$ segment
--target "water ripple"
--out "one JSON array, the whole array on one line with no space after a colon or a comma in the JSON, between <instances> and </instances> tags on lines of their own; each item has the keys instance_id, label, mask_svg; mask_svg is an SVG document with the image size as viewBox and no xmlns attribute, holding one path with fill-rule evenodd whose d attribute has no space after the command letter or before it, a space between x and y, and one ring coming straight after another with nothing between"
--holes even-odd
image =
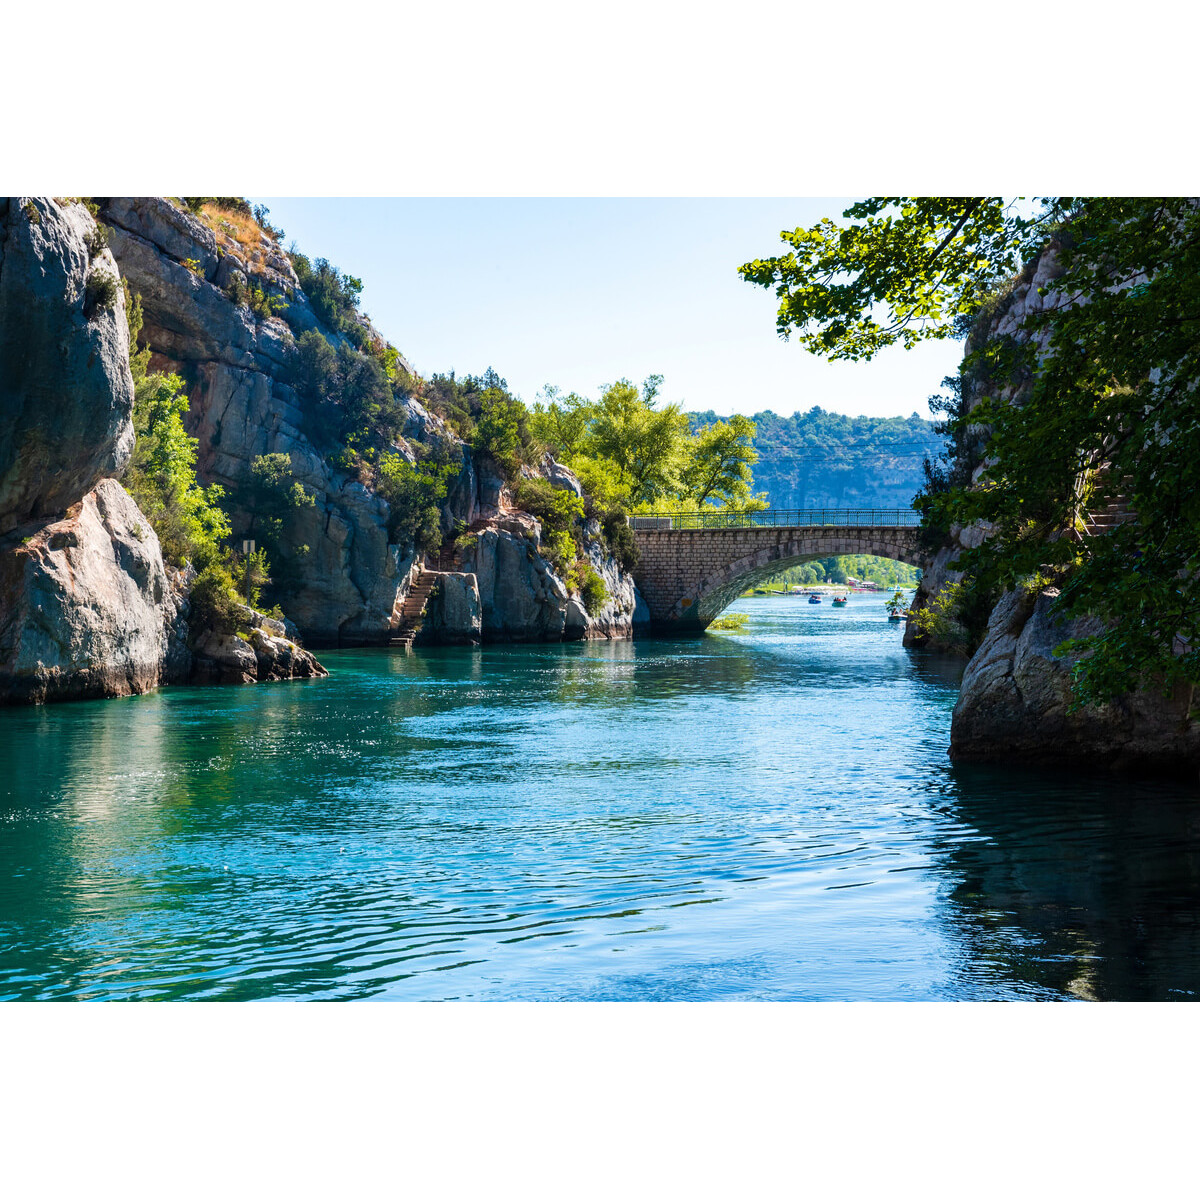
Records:
<instances>
[{"instance_id":1,"label":"water ripple","mask_svg":"<svg viewBox=\"0 0 1200 1200\"><path fill-rule=\"evenodd\" d=\"M0 712L0 998L718 999L1190 998L1200 991L1200 820L1193 789L950 765L945 754L957 667L903 651L877 600L858 597L843 611L766 598L742 602L749 635L663 642L431 651L407 658L379 650L330 653L328 682L239 689L174 689L135 700Z\"/></svg>"}]
</instances>

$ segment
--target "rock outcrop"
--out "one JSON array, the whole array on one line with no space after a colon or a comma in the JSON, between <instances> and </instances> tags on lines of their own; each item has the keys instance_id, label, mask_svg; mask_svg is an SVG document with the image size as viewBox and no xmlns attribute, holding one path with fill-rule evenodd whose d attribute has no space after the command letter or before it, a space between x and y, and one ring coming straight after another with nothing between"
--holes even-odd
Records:
<instances>
[{"instance_id":1,"label":"rock outcrop","mask_svg":"<svg viewBox=\"0 0 1200 1200\"><path fill-rule=\"evenodd\" d=\"M1167 696L1141 691L1108 705L1071 712L1071 661L1053 653L1064 640L1102 632L1102 625L1096 618L1057 620L1050 611L1058 591L1049 589L1036 594L1006 593L993 610L986 637L966 667L953 716L950 755L957 760L1019 761L1060 765L1072 761L1095 766L1194 774L1200 761L1200 726L1190 719L1191 688Z\"/></svg>"},{"instance_id":2,"label":"rock outcrop","mask_svg":"<svg viewBox=\"0 0 1200 1200\"><path fill-rule=\"evenodd\" d=\"M482 640L482 606L476 576L468 572L443 572L438 574L436 585L427 604L428 611L422 630L422 640L446 645L478 645Z\"/></svg>"},{"instance_id":3,"label":"rock outcrop","mask_svg":"<svg viewBox=\"0 0 1200 1200\"><path fill-rule=\"evenodd\" d=\"M584 552L593 569L604 581L608 598L596 615L589 615L580 597L574 596L542 551L540 522L528 514L510 512L488 521L474 532L461 553L462 567L476 577L481 609L481 632L483 641L510 642L629 638L649 629L649 611L629 574L602 548L597 527L586 529Z\"/></svg>"},{"instance_id":4,"label":"rock outcrop","mask_svg":"<svg viewBox=\"0 0 1200 1200\"><path fill-rule=\"evenodd\" d=\"M192 682L249 683L325 677L328 673L312 654L282 633L282 624L255 614L264 623L252 628L249 634L203 631L193 647ZM278 625L280 632L264 628L265 623Z\"/></svg>"},{"instance_id":5,"label":"rock outcrop","mask_svg":"<svg viewBox=\"0 0 1200 1200\"><path fill-rule=\"evenodd\" d=\"M1057 252L1051 246L1024 271L988 318L972 332L965 347L968 355L990 340L1009 338L1019 341L1033 336L1023 328L1026 319L1031 315L1067 302L1054 283L1062 271ZM961 581L962 573L952 565L962 550L976 548L989 536L990 528L983 523L964 527L956 525L950 529L944 544L936 550L916 590L911 607L912 612L920 611L947 585ZM1019 405L1025 404L1030 392L1031 379L995 381L971 374L962 380L964 406L968 415L988 395L994 396L998 402ZM983 471L989 430L987 426L976 424L968 427L964 437L975 463L971 482L978 482ZM960 648L921 636L911 617L906 625L903 644L947 652Z\"/></svg>"},{"instance_id":6,"label":"rock outcrop","mask_svg":"<svg viewBox=\"0 0 1200 1200\"><path fill-rule=\"evenodd\" d=\"M1034 593L1008 592L994 606L984 638L966 666L952 720L950 755L957 760L1020 762L1192 774L1200 768L1200 731L1190 717L1191 693L1165 696L1143 690L1106 705L1070 711L1072 659L1056 657L1053 651L1065 641L1101 632L1102 626L1096 618L1058 619L1051 613L1058 591L1051 588ZM973 332L967 346L968 353L990 339L1006 338L1024 342L1032 336L1024 322L1033 313L1070 302L1054 284L1062 270L1053 245L1025 270L985 323ZM912 607L919 610L943 589L963 577L952 564L962 550L980 546L991 531L985 524L954 528L923 577ZM968 414L988 392L1004 403L1023 405L1031 392L1031 380L1026 376L1011 383L965 378L964 399ZM976 425L968 430L977 461L985 461L988 428ZM905 645L922 644L911 619L905 632ZM927 643L933 650L955 649L935 642ZM978 482L984 467L976 466L972 482Z\"/></svg>"},{"instance_id":7,"label":"rock outcrop","mask_svg":"<svg viewBox=\"0 0 1200 1200\"><path fill-rule=\"evenodd\" d=\"M19 526L0 542L0 700L15 703L131 695L186 679L191 665L182 613L186 606L169 581L155 533L133 500L114 479L103 480L60 520Z\"/></svg>"},{"instance_id":8,"label":"rock outcrop","mask_svg":"<svg viewBox=\"0 0 1200 1200\"><path fill-rule=\"evenodd\" d=\"M128 357L128 330L117 268L83 205L24 198L0 202L0 701L23 702L132 694L186 676L190 661L179 620L181 600L169 582L154 530L129 496L110 476L124 468L133 449L133 386Z\"/></svg>"},{"instance_id":9,"label":"rock outcrop","mask_svg":"<svg viewBox=\"0 0 1200 1200\"><path fill-rule=\"evenodd\" d=\"M288 375L287 358L294 332L318 328L332 345L345 337L320 325L286 254L268 236L254 232L252 241L240 240L159 198L106 200L101 215L111 226L110 243L125 278L141 299L145 313L144 338L163 362L189 381L189 430L199 441L198 469L204 480L224 485L233 501L234 538L254 535L251 515L237 502L251 484L253 459L274 452L289 456L294 476L316 500L313 506L289 514L285 531L286 560L275 564L292 578L285 610L309 642L328 645L384 642L413 559L412 547L394 543L388 535L388 506L354 476L335 468L302 432L303 416ZM258 317L225 290L236 279L286 300L285 317ZM421 429L434 418L414 409L413 425Z\"/></svg>"}]
</instances>

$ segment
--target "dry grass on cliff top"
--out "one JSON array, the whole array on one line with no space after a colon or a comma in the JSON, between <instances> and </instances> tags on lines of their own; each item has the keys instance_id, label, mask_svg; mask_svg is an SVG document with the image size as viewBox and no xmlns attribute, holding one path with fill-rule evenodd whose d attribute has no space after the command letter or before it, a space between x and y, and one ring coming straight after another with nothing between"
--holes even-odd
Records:
<instances>
[{"instance_id":1,"label":"dry grass on cliff top","mask_svg":"<svg viewBox=\"0 0 1200 1200\"><path fill-rule=\"evenodd\" d=\"M210 202L202 206L199 217L212 229L218 240L229 248L236 248L238 254L250 267L261 268L266 266L266 253L269 246L274 247L253 217L233 209L222 207Z\"/></svg>"}]
</instances>

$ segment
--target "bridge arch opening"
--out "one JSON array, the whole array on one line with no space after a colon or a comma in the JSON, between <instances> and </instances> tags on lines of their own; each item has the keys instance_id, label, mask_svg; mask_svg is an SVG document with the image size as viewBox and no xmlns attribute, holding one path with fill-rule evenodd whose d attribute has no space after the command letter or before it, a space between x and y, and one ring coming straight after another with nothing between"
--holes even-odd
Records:
<instances>
[{"instance_id":1,"label":"bridge arch opening","mask_svg":"<svg viewBox=\"0 0 1200 1200\"><path fill-rule=\"evenodd\" d=\"M691 615L702 630L726 608L733 603L746 591L794 566L831 557L830 553L809 551L790 554L785 551L779 558L764 557L770 553L764 550L744 557L713 573L701 581L698 597L694 598L691 606L680 605L680 617L684 616L688 607L695 609ZM922 570L926 564L923 555L880 554L874 548L840 551L837 556L861 554L898 561Z\"/></svg>"}]
</instances>

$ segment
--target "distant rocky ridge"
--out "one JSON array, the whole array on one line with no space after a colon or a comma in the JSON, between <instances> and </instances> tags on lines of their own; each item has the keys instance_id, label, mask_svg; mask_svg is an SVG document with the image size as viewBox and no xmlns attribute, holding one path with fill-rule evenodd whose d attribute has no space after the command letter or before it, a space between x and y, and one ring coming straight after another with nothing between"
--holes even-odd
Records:
<instances>
[{"instance_id":1,"label":"distant rocky ridge","mask_svg":"<svg viewBox=\"0 0 1200 1200\"><path fill-rule=\"evenodd\" d=\"M784 417L768 410L754 414L758 460L753 466L753 490L766 492L771 507L789 509L832 507L865 508L907 508L924 483L922 464L926 455L935 459L943 446L930 421L913 414L907 418L848 417L816 407ZM714 411L688 414L693 429L718 419Z\"/></svg>"}]
</instances>

